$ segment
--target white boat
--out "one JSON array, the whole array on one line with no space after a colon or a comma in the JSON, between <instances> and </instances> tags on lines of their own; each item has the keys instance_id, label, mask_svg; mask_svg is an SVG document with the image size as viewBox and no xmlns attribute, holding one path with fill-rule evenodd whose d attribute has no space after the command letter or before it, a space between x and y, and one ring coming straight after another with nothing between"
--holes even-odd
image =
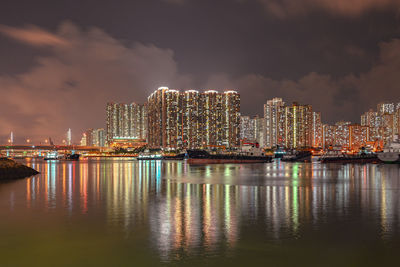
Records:
<instances>
[{"instance_id":1,"label":"white boat","mask_svg":"<svg viewBox=\"0 0 400 267\"><path fill-rule=\"evenodd\" d=\"M383 152L378 153L378 159L385 163L400 163L400 142L398 136L396 136L393 141L389 142L385 147L383 151Z\"/></svg>"},{"instance_id":2,"label":"white boat","mask_svg":"<svg viewBox=\"0 0 400 267\"><path fill-rule=\"evenodd\" d=\"M48 152L46 156L45 155L44 160L59 160L60 158L60 156L59 156L57 151L50 151L52 152Z\"/></svg>"},{"instance_id":3,"label":"white boat","mask_svg":"<svg viewBox=\"0 0 400 267\"><path fill-rule=\"evenodd\" d=\"M139 153L137 160L160 160L162 159L162 155L158 153L152 153L147 149L143 152Z\"/></svg>"}]
</instances>

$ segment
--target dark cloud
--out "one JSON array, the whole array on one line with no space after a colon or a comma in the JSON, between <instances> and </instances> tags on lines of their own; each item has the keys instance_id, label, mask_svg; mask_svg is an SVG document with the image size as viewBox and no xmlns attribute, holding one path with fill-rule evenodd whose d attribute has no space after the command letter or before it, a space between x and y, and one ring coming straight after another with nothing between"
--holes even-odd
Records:
<instances>
[{"instance_id":1,"label":"dark cloud","mask_svg":"<svg viewBox=\"0 0 400 267\"><path fill-rule=\"evenodd\" d=\"M181 5L185 3L186 2L188 1L186 0L161 0L167 3Z\"/></svg>"},{"instance_id":2,"label":"dark cloud","mask_svg":"<svg viewBox=\"0 0 400 267\"><path fill-rule=\"evenodd\" d=\"M0 89L3 96L0 100L0 113L8 115L1 118L0 134L4 136L12 130L17 135L23 135L38 139L50 136L61 138L68 128L73 128L76 138L84 129L94 127L104 127L105 121L105 104L109 101L136 102L144 102L148 94L159 85L172 84L178 87L187 87L190 83L190 77L177 73L177 65L172 51L168 49L162 49L150 44L135 43L131 46L126 46L98 28L94 28L84 31L73 24L66 22L61 25L55 34L38 28L23 29L7 27L6 35L28 44L38 45L37 40L44 36L46 41L40 43L52 46L50 55L38 58L35 66L27 72L19 75L7 76L0 76ZM68 40L68 46L64 42L52 40Z\"/></svg>"},{"instance_id":3,"label":"dark cloud","mask_svg":"<svg viewBox=\"0 0 400 267\"><path fill-rule=\"evenodd\" d=\"M400 6L400 0L257 0L265 6L267 12L279 18L286 18L291 16L306 15L314 11L322 10L334 14L352 17L361 15L372 10L386 10L395 9L399 10Z\"/></svg>"},{"instance_id":4,"label":"dark cloud","mask_svg":"<svg viewBox=\"0 0 400 267\"><path fill-rule=\"evenodd\" d=\"M12 130L17 135L39 140L51 136L60 140L68 128L73 128L75 141L82 131L88 128L105 126L105 104L109 101L134 102L144 102L149 94L161 84L174 88L223 89L237 89L242 95L242 113L247 114L262 114L262 106L266 100L275 97L283 97L286 102L297 101L301 103L313 105L314 110L321 111L324 122L333 122L337 120L347 120L358 121L362 111L375 106L378 101L385 100L396 101L400 100L399 86L400 58L400 41L395 39L380 43L378 58L364 71L337 75L314 71L309 71L297 78L277 78L262 71L242 71L234 74L229 70L201 76L182 67L178 56L170 48L163 48L150 43L129 42L114 37L98 27L83 28L69 22L63 22L54 32L36 26L18 27L0 26L0 32L12 39L41 51L30 68L22 73L0 75L0 111L2 115L0 119L0 135L4 138ZM341 48L346 55L363 58L368 53L365 49L356 45L350 44Z\"/></svg>"}]
</instances>

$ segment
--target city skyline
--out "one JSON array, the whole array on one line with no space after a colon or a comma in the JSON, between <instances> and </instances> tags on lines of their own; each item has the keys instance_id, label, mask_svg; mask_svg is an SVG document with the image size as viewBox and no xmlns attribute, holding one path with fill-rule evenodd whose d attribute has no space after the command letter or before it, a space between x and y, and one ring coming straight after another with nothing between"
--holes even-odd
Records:
<instances>
[{"instance_id":1,"label":"city skyline","mask_svg":"<svg viewBox=\"0 0 400 267\"><path fill-rule=\"evenodd\" d=\"M326 122L322 113L312 110L312 105L305 104L295 101L290 105L309 108L310 112L307 119L310 128L306 131L307 141L296 147L319 147L326 148L334 144L342 146L346 141L336 141L336 137L329 137L333 135L347 140L350 137L339 128L340 134L336 133L338 125L368 126L372 129L367 134L366 141L370 141L383 140L382 145L393 139L395 135L400 134L400 102L386 103L381 102L376 104L376 112L372 108L360 114L360 119L356 122L341 120L331 123ZM73 138L71 128L61 136L57 138L46 136L35 140L28 135L15 137L15 132L11 131L9 135L4 137L3 144L9 144L11 139L10 135L12 134L13 143L25 144L47 144L50 138L54 143L79 145L84 144L96 146L105 145L110 141L109 135L111 122L109 113L111 108L118 112L114 116L121 117L115 126L121 124L121 129L117 127L118 134L114 135L119 139L126 137L137 139L142 139L148 141L147 128L144 124L147 119L147 114L148 102L138 104L132 100L131 104L121 103L107 102L104 123L97 128L91 125L87 127L81 132L75 133ZM285 128L285 115L293 113L293 110L287 110L286 102L281 97L274 97L264 103L264 116L254 115L249 115L239 112L239 139L243 139L242 118L246 117L262 121L258 122L251 122L257 124L258 132L253 132L254 138L247 140L256 141L266 147L276 147L276 145L289 148L295 148L296 146L291 145L291 141L286 141L289 134L293 140L297 134L285 132L285 130L281 130L281 140L278 142L276 133L269 134L270 129L267 125L266 116L269 116L266 107L268 105L278 105L278 109L274 108L268 112L273 112L275 118L271 119L276 123L281 123L280 128ZM162 88L175 92L186 94L220 93L214 90L195 90L193 89L183 90L170 89L164 86L155 91L149 97ZM98 141L99 137L95 137L97 141L93 142L92 132L101 130L104 131L104 141ZM126 117L130 116L130 121L122 122L122 116ZM139 112L136 120L132 117L134 112ZM276 113L281 107L282 108L280 118ZM368 121L373 113L374 121ZM231 90L224 90L221 92L235 92ZM274 143L267 138L275 138ZM136 134L127 134L131 131ZM378 116L383 116L382 119Z\"/></svg>"}]
</instances>

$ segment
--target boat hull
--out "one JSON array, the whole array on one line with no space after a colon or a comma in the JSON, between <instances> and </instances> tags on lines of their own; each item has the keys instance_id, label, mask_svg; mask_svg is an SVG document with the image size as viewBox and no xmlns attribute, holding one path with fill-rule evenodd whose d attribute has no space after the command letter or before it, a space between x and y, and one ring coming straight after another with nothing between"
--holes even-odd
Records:
<instances>
[{"instance_id":1,"label":"boat hull","mask_svg":"<svg viewBox=\"0 0 400 267\"><path fill-rule=\"evenodd\" d=\"M261 156L239 155L213 154L211 154L203 150L188 150L187 153L188 158L187 161L190 164L214 164L237 163L267 163L272 161L272 157L266 156Z\"/></svg>"},{"instance_id":2,"label":"boat hull","mask_svg":"<svg viewBox=\"0 0 400 267\"><path fill-rule=\"evenodd\" d=\"M197 158L190 158L186 161L190 164L218 164L237 163L266 163L271 162L271 160L263 159L215 159L209 158L211 159Z\"/></svg>"},{"instance_id":3,"label":"boat hull","mask_svg":"<svg viewBox=\"0 0 400 267\"><path fill-rule=\"evenodd\" d=\"M290 156L284 156L282 159L281 157L281 161L286 162L311 162L312 156L311 152L307 151L303 151L305 152L300 152L294 155Z\"/></svg>"},{"instance_id":4,"label":"boat hull","mask_svg":"<svg viewBox=\"0 0 400 267\"><path fill-rule=\"evenodd\" d=\"M361 164L368 163L379 163L380 161L377 157L361 158L343 158L340 157L336 158L323 158L319 161L322 163L344 163L342 164L351 163Z\"/></svg>"},{"instance_id":5,"label":"boat hull","mask_svg":"<svg viewBox=\"0 0 400 267\"><path fill-rule=\"evenodd\" d=\"M380 160L385 163L393 164L400 163L400 156L398 152L381 152L383 153L379 153L378 156L379 160Z\"/></svg>"}]
</instances>

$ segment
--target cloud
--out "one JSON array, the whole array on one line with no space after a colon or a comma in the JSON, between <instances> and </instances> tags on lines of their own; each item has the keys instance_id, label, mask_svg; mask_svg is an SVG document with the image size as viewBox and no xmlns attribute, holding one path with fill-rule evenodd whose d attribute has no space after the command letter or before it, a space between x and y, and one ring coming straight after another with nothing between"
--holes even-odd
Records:
<instances>
[{"instance_id":1,"label":"cloud","mask_svg":"<svg viewBox=\"0 0 400 267\"><path fill-rule=\"evenodd\" d=\"M256 0L263 4L266 9L270 14L279 18L286 18L292 16L304 15L317 10L322 10L333 14L347 16L358 16L372 10L379 10L400 9L400 0Z\"/></svg>"},{"instance_id":2,"label":"cloud","mask_svg":"<svg viewBox=\"0 0 400 267\"><path fill-rule=\"evenodd\" d=\"M48 56L39 57L35 66L27 72L20 75L8 76L0 76L0 113L2 114L0 132L3 138L13 130L16 136L40 140L51 136L60 140L68 128L72 128L76 140L82 131L88 128L105 127L105 106L108 101L135 102L144 102L148 94L158 86L172 84L178 87L189 87L190 77L178 73L178 66L174 59L174 54L171 50L159 48L151 44L136 43L130 46L125 45L98 28L83 30L71 23L65 21L54 34L38 28L22 29L9 28L6 34L13 38L17 36L20 41L33 45L51 45ZM42 36L47 36L46 42L37 40L43 40ZM66 46L62 40L69 40ZM19 34L7 34L13 32Z\"/></svg>"},{"instance_id":3,"label":"cloud","mask_svg":"<svg viewBox=\"0 0 400 267\"><path fill-rule=\"evenodd\" d=\"M171 4L180 5L185 4L187 0L162 0L165 2Z\"/></svg>"},{"instance_id":4,"label":"cloud","mask_svg":"<svg viewBox=\"0 0 400 267\"><path fill-rule=\"evenodd\" d=\"M312 104L313 110L322 112L322 118L324 122L331 123L340 120L349 120L355 122L360 122L360 115L370 108L375 108L378 102L382 101L393 102L400 102L400 50L400 39L394 39L387 42L379 43L380 53L378 60L367 72L356 75L350 73L342 77L334 77L330 75L312 72L296 80L285 79L281 80L275 80L263 75L255 74L248 74L237 77L233 77L226 74L219 74L211 76L206 84L206 88L233 88L238 90L242 93L241 104L242 109L245 113L250 111L254 114L262 114L262 107L266 100L275 97L282 97L287 104L296 101L302 104ZM354 52L358 54L362 52Z\"/></svg>"},{"instance_id":5,"label":"cloud","mask_svg":"<svg viewBox=\"0 0 400 267\"><path fill-rule=\"evenodd\" d=\"M69 44L68 41L54 34L31 25L27 26L24 28L19 28L11 27L4 25L0 25L0 33L1 33L19 41L28 43L32 45L39 46L65 46Z\"/></svg>"},{"instance_id":6,"label":"cloud","mask_svg":"<svg viewBox=\"0 0 400 267\"><path fill-rule=\"evenodd\" d=\"M312 104L314 110L322 112L323 122L333 122L340 119L358 121L361 113L383 100L396 101L400 100L400 39L395 39L379 44L380 52L379 59L368 71L359 75L349 74L339 78L326 74L312 72L296 80L287 79L277 80L255 73L233 76L227 73L221 73L209 76L203 81L195 83L197 77L182 73L179 69L172 50L161 48L151 44L136 43L129 45L114 38L99 28L82 29L69 22L63 22L54 34L33 26L29 34L27 28L22 29L30 38L18 38L18 40L37 47L36 39L40 36L52 36L51 40L68 40L68 44L46 41L50 48L47 55L38 57L35 65L26 73L15 75L0 75L0 126L0 135L5 141L9 132L13 131L16 137L29 138L40 141L50 136L58 141L62 140L68 128L72 128L75 142L82 132L88 128L105 127L105 104L110 101L130 103L131 102L144 103L148 95L156 88L163 85L173 88L225 89L237 89L241 94L242 114L262 114L262 108L267 99L282 97L289 104L294 101L304 104ZM349 53L361 54L354 48L350 48Z\"/></svg>"}]
</instances>

